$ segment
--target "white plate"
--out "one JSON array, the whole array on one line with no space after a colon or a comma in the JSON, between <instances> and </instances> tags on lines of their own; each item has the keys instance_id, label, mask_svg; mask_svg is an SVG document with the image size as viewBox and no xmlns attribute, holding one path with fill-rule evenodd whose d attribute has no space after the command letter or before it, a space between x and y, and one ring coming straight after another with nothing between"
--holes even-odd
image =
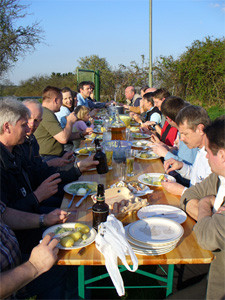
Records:
<instances>
[{"instance_id":1,"label":"white plate","mask_svg":"<svg viewBox=\"0 0 225 300\"><path fill-rule=\"evenodd\" d=\"M182 236L184 231L182 226L178 223L170 219L153 217L152 218L148 218L140 220L130 224L128 228L128 234L135 240L143 243L150 244L160 244L170 242L172 242Z\"/></svg>"},{"instance_id":2,"label":"white plate","mask_svg":"<svg viewBox=\"0 0 225 300\"><path fill-rule=\"evenodd\" d=\"M147 173L140 175L138 178L139 181L144 184L147 185L160 187L162 186L160 182L160 184L156 184L155 182L159 181L159 177L162 175L164 175L166 179L170 180L168 181L176 182L175 178L169 175L161 173ZM148 181L144 180L147 179L146 178L150 180Z\"/></svg>"},{"instance_id":3,"label":"white plate","mask_svg":"<svg viewBox=\"0 0 225 300\"><path fill-rule=\"evenodd\" d=\"M134 139L146 139L150 138L150 135L141 133L134 133L132 131L130 136Z\"/></svg>"},{"instance_id":4,"label":"white plate","mask_svg":"<svg viewBox=\"0 0 225 300\"><path fill-rule=\"evenodd\" d=\"M90 228L90 232L86 235L88 235L88 237L85 241L83 240L78 240L78 241L74 243L73 247L63 247L59 242L58 247L59 249L68 250L78 249L89 245L95 241L96 234L97 234L94 228L88 227ZM76 223L63 223L65 224L60 224L52 226L47 229L43 232L42 238L43 238L48 234L53 232L53 234L58 227L67 228L74 228L74 227Z\"/></svg>"},{"instance_id":5,"label":"white plate","mask_svg":"<svg viewBox=\"0 0 225 300\"><path fill-rule=\"evenodd\" d=\"M131 246L135 254L147 256L154 256L161 255L171 252L176 246L177 245L173 245L173 246L162 251L158 250L154 251L155 250L139 250L138 248Z\"/></svg>"},{"instance_id":6,"label":"white plate","mask_svg":"<svg viewBox=\"0 0 225 300\"><path fill-rule=\"evenodd\" d=\"M139 148L141 148L146 147L149 142L150 141L142 140L138 140L140 141L134 140L132 142L131 140L132 146L132 147Z\"/></svg>"},{"instance_id":7,"label":"white plate","mask_svg":"<svg viewBox=\"0 0 225 300\"><path fill-rule=\"evenodd\" d=\"M187 216L185 212L179 208L169 205L150 205L140 209L137 213L137 215L139 219L143 219L151 217L158 217L170 219L175 221L181 224L186 221ZM170 214L167 213L172 213Z\"/></svg>"},{"instance_id":8,"label":"white plate","mask_svg":"<svg viewBox=\"0 0 225 300\"><path fill-rule=\"evenodd\" d=\"M89 188L88 188L87 184L91 184L96 185L96 189L92 189L92 192L89 194L91 195L97 192L97 182L87 181L75 181L73 182L72 182L64 186L64 191L69 194L73 195L73 194L77 189L76 185L80 185L78 189L84 187L82 188L86 189L86 192L81 194L76 194L76 196L81 196L85 195ZM73 184L75 188L72 190L71 191L71 187Z\"/></svg>"},{"instance_id":9,"label":"white plate","mask_svg":"<svg viewBox=\"0 0 225 300\"><path fill-rule=\"evenodd\" d=\"M82 147L84 148L77 148L74 152L79 155L84 155L88 156L90 151L89 151L86 153L80 153L79 151L82 149L86 149L86 147ZM95 153L95 147L87 147L87 150L90 149L93 149L93 151L91 150L92 154Z\"/></svg>"},{"instance_id":10,"label":"white plate","mask_svg":"<svg viewBox=\"0 0 225 300\"><path fill-rule=\"evenodd\" d=\"M125 231L127 240L131 243L131 245L141 249L144 250L149 250L153 251L160 250L165 250L170 247L177 244L181 237L179 237L176 239L172 241L164 243L152 243L146 244L148 243L143 243L134 239L129 235L128 230L128 229L131 224L130 224L125 227Z\"/></svg>"},{"instance_id":11,"label":"white plate","mask_svg":"<svg viewBox=\"0 0 225 300\"><path fill-rule=\"evenodd\" d=\"M135 157L139 159L148 160L158 159L160 157L152 151L141 151L137 153L136 153ZM143 158L142 159L141 154L145 153L152 156L149 157L147 158Z\"/></svg>"}]
</instances>

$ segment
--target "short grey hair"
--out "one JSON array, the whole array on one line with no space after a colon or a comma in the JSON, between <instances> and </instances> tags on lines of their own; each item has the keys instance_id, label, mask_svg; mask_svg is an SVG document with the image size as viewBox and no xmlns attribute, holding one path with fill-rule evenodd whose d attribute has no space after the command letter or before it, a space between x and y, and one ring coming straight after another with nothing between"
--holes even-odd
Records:
<instances>
[{"instance_id":1,"label":"short grey hair","mask_svg":"<svg viewBox=\"0 0 225 300\"><path fill-rule=\"evenodd\" d=\"M33 99L29 98L30 99L27 99L22 102L25 106L31 104L36 104L41 112L42 113L43 113L43 109L42 105L37 99Z\"/></svg>"},{"instance_id":2,"label":"short grey hair","mask_svg":"<svg viewBox=\"0 0 225 300\"><path fill-rule=\"evenodd\" d=\"M4 133L3 132L3 125L7 122L14 126L15 126L18 120L22 118L29 118L30 116L30 112L28 108L20 101L19 101L13 97L8 97L1 100L0 101L0 134Z\"/></svg>"}]
</instances>

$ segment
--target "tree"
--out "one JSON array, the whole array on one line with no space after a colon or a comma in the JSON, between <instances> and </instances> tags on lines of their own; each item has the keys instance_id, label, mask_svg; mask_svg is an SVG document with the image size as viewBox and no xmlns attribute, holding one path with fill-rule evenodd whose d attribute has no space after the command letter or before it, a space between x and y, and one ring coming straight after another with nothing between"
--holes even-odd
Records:
<instances>
[{"instance_id":1,"label":"tree","mask_svg":"<svg viewBox=\"0 0 225 300\"><path fill-rule=\"evenodd\" d=\"M170 90L173 94L200 105L210 106L216 103L220 106L224 105L225 81L224 73L225 75L225 38L212 40L209 36L202 41L197 40L192 43L191 47L187 47L187 51L182 54L178 59L174 60L172 56L166 57L161 56L154 66L154 79L162 86Z\"/></svg>"},{"instance_id":2,"label":"tree","mask_svg":"<svg viewBox=\"0 0 225 300\"><path fill-rule=\"evenodd\" d=\"M114 75L109 64L108 63L105 58L101 58L97 55L92 55L90 56L86 56L78 60L78 68L84 69L95 70L99 70L100 72L100 76L101 82L100 87L101 95L108 98L109 97L113 97L115 92L115 80Z\"/></svg>"},{"instance_id":3,"label":"tree","mask_svg":"<svg viewBox=\"0 0 225 300\"><path fill-rule=\"evenodd\" d=\"M39 23L36 22L30 25L26 26L19 26L15 24L20 19L24 19L27 15L26 10L28 6L19 4L19 0L1 0L0 3L0 76L6 71L17 61L19 56L23 56L26 53L31 51L35 49L35 45L41 42L42 40L41 34L43 33L42 29L39 27Z\"/></svg>"}]
</instances>

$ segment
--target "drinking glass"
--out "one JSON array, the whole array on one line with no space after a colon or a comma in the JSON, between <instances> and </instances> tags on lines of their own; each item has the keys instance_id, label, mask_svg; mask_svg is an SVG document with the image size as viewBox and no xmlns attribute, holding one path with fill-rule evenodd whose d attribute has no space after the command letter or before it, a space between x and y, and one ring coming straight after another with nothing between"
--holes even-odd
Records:
<instances>
[{"instance_id":1,"label":"drinking glass","mask_svg":"<svg viewBox=\"0 0 225 300\"><path fill-rule=\"evenodd\" d=\"M134 164L135 152L137 152L133 149L127 149L126 152L126 173L128 177L130 177L134 176L133 168Z\"/></svg>"}]
</instances>

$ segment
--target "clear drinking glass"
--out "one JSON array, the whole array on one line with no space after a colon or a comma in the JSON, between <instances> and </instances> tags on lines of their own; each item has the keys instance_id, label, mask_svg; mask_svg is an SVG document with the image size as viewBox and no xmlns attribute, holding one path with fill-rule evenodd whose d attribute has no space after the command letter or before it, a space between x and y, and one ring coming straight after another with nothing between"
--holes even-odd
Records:
<instances>
[{"instance_id":1,"label":"clear drinking glass","mask_svg":"<svg viewBox=\"0 0 225 300\"><path fill-rule=\"evenodd\" d=\"M134 176L134 171L133 173L134 166L135 150L133 149L127 149L126 152L126 173L128 177L130 177Z\"/></svg>"}]
</instances>

